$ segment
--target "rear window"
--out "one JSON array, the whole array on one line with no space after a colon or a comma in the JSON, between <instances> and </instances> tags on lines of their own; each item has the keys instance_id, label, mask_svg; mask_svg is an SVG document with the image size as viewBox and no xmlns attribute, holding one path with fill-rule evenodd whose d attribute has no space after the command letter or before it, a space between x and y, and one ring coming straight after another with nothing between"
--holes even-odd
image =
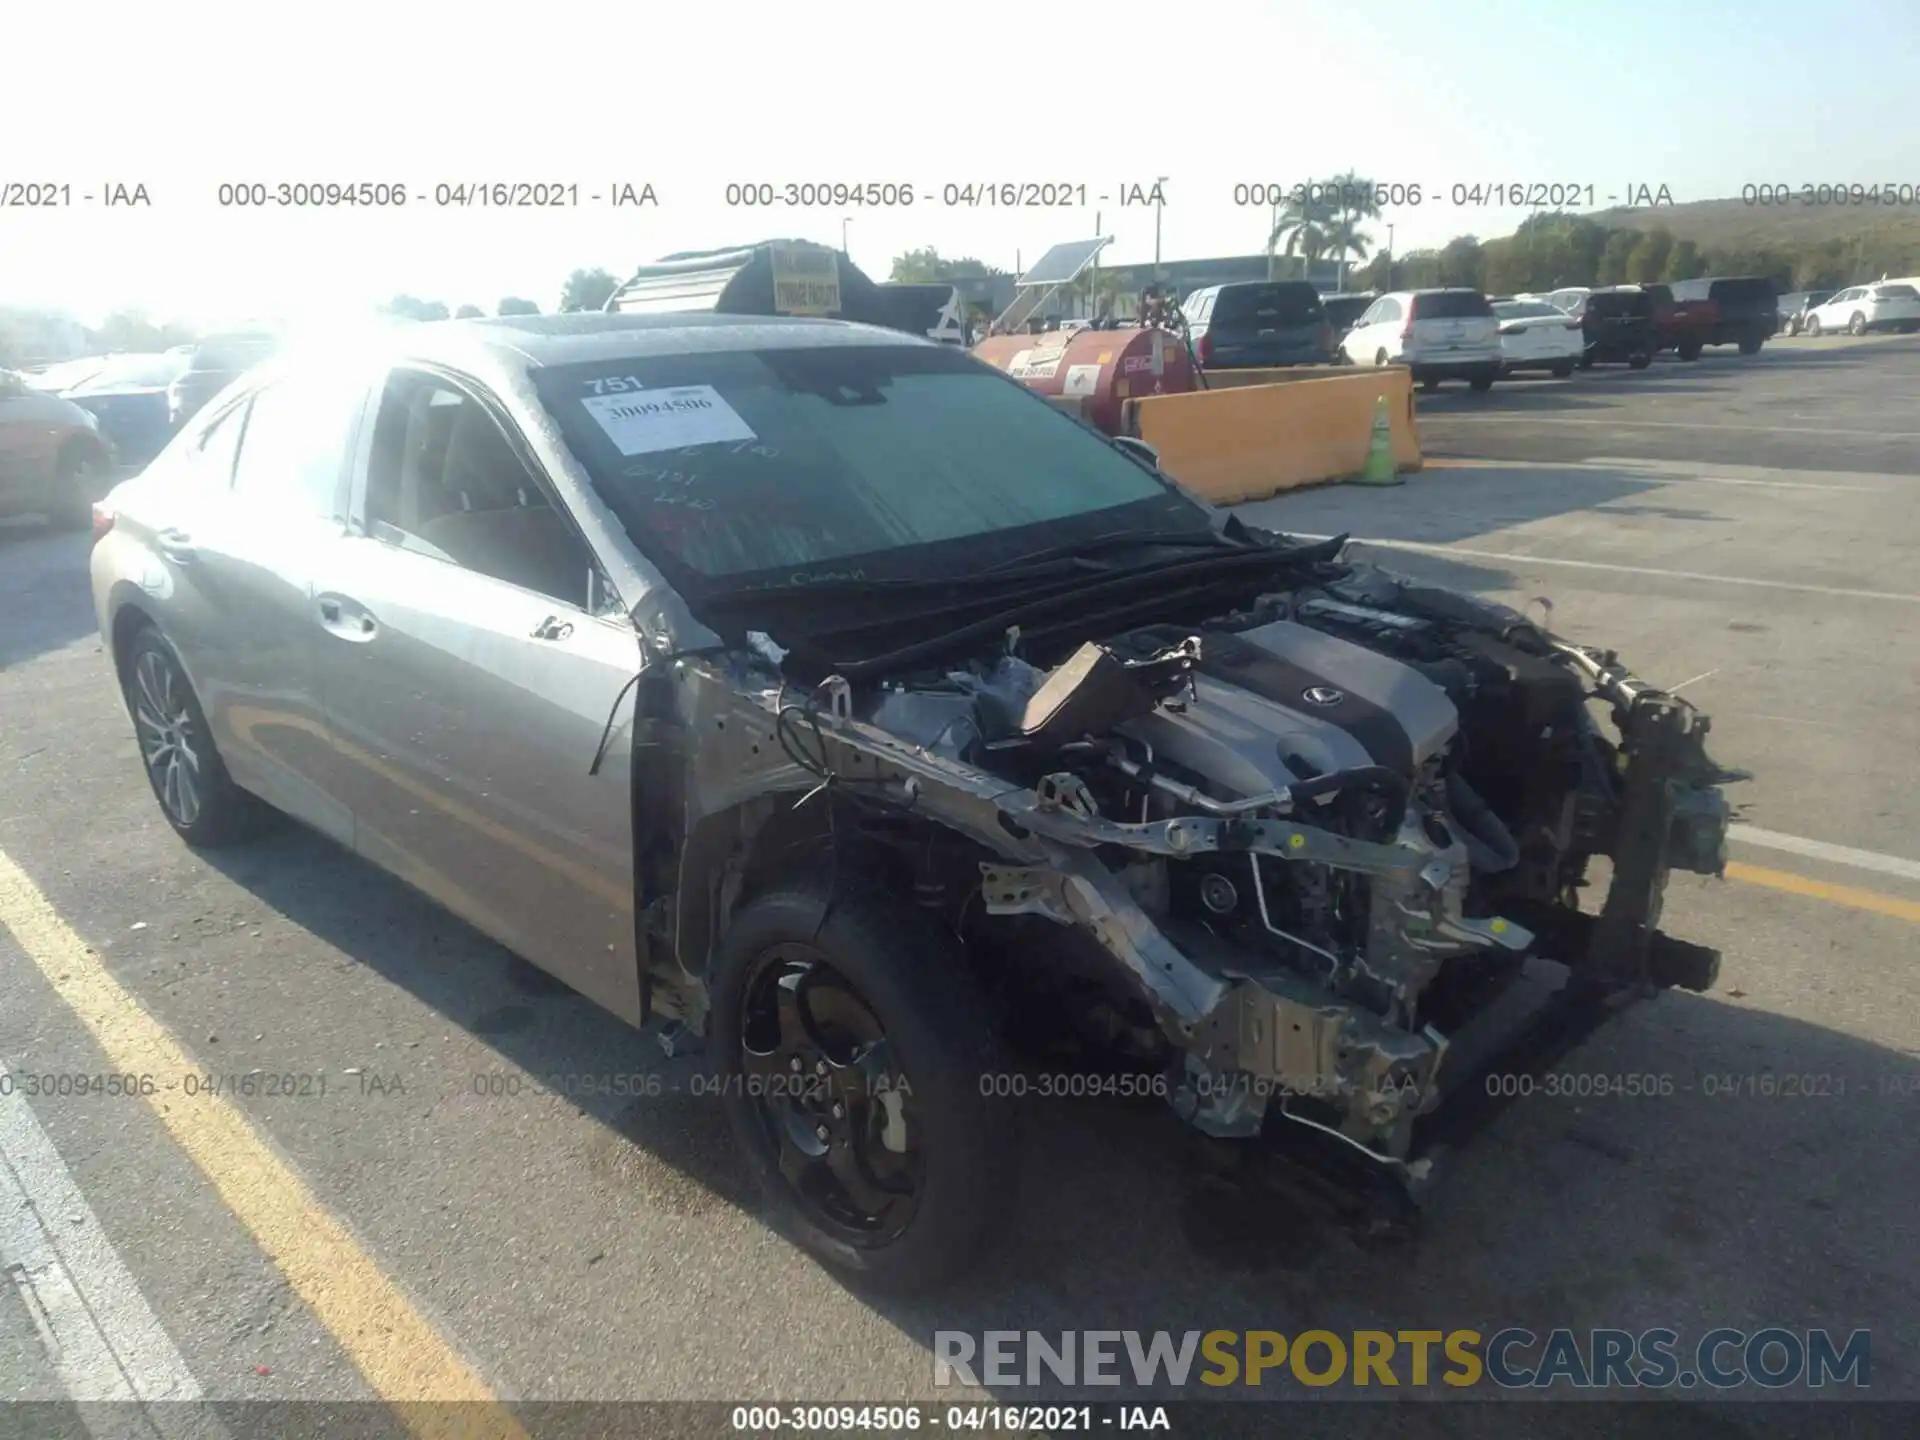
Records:
<instances>
[{"instance_id":1,"label":"rear window","mask_svg":"<svg viewBox=\"0 0 1920 1440\"><path fill-rule=\"evenodd\" d=\"M1884 299L1909 300L1920 299L1920 293L1914 286L1902 284L1887 284L1875 287L1875 292L1878 297Z\"/></svg>"},{"instance_id":2,"label":"rear window","mask_svg":"<svg viewBox=\"0 0 1920 1440\"><path fill-rule=\"evenodd\" d=\"M1714 301L1736 303L1771 302L1775 297L1777 289L1771 280L1757 276L1713 280L1708 294Z\"/></svg>"},{"instance_id":3,"label":"rear window","mask_svg":"<svg viewBox=\"0 0 1920 1440\"><path fill-rule=\"evenodd\" d=\"M1549 304L1538 301L1505 301L1492 303L1492 308L1499 319L1511 319L1551 317L1563 316L1564 312Z\"/></svg>"},{"instance_id":4,"label":"rear window","mask_svg":"<svg viewBox=\"0 0 1920 1440\"><path fill-rule=\"evenodd\" d=\"M1474 318L1490 318L1494 315L1491 305L1482 293L1475 291L1445 291L1418 294L1414 299L1413 319L1420 320Z\"/></svg>"},{"instance_id":5,"label":"rear window","mask_svg":"<svg viewBox=\"0 0 1920 1440\"><path fill-rule=\"evenodd\" d=\"M1311 323L1324 319L1324 308L1318 290L1310 283L1298 281L1226 286L1221 289L1209 319L1211 324L1256 322L1266 326Z\"/></svg>"},{"instance_id":6,"label":"rear window","mask_svg":"<svg viewBox=\"0 0 1920 1440\"><path fill-rule=\"evenodd\" d=\"M1652 299L1644 293L1643 292L1596 293L1588 298L1587 312L1599 316L1648 315L1653 313L1654 307Z\"/></svg>"}]
</instances>

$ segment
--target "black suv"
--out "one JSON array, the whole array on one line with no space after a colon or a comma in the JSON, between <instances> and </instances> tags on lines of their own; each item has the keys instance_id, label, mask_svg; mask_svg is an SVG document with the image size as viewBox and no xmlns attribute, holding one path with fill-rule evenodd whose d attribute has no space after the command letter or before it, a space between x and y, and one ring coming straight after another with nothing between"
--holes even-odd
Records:
<instances>
[{"instance_id":1,"label":"black suv","mask_svg":"<svg viewBox=\"0 0 1920 1440\"><path fill-rule=\"evenodd\" d=\"M1585 350L1579 363L1585 369L1596 363L1625 363L1636 369L1646 369L1659 345L1659 326L1654 299L1638 287L1596 289L1586 297L1580 312Z\"/></svg>"},{"instance_id":2,"label":"black suv","mask_svg":"<svg viewBox=\"0 0 1920 1440\"><path fill-rule=\"evenodd\" d=\"M1318 288L1306 281L1230 282L1198 290L1182 304L1195 354L1202 367L1223 369L1331 363L1334 337Z\"/></svg>"}]
</instances>

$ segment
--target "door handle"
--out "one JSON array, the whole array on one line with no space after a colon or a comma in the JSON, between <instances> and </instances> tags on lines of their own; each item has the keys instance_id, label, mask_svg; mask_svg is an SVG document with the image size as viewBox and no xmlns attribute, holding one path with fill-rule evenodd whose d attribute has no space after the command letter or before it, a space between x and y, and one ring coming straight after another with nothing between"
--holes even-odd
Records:
<instances>
[{"instance_id":1,"label":"door handle","mask_svg":"<svg viewBox=\"0 0 1920 1440\"><path fill-rule=\"evenodd\" d=\"M561 620L558 616L550 615L541 621L531 633L531 638L550 640L564 639L572 633L573 627L571 623Z\"/></svg>"},{"instance_id":2,"label":"door handle","mask_svg":"<svg viewBox=\"0 0 1920 1440\"><path fill-rule=\"evenodd\" d=\"M317 607L322 623L331 633L341 638L356 641L370 640L378 632L378 625L374 617L355 602L332 596L318 598Z\"/></svg>"},{"instance_id":3,"label":"door handle","mask_svg":"<svg viewBox=\"0 0 1920 1440\"><path fill-rule=\"evenodd\" d=\"M168 528L157 532L155 538L157 547L166 557L179 563L189 563L195 555L195 548L188 533L175 528Z\"/></svg>"}]
</instances>

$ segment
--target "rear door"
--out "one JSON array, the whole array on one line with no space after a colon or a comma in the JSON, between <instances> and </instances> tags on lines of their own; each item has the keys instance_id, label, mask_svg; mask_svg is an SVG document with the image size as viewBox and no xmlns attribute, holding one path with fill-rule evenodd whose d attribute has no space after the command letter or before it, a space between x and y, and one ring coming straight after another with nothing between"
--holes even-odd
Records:
<instances>
[{"instance_id":1,"label":"rear door","mask_svg":"<svg viewBox=\"0 0 1920 1440\"><path fill-rule=\"evenodd\" d=\"M344 536L347 475L370 389L357 373L318 368L283 372L251 387L243 403L228 405L208 439L208 465L218 466L228 426L236 431L238 454L225 495L210 485L196 487L175 524L156 533L155 547L166 559L179 589L192 596L195 622L183 648L218 747L239 784L345 843L351 840L351 815L331 788L332 748L316 676L315 580Z\"/></svg>"},{"instance_id":2,"label":"rear door","mask_svg":"<svg viewBox=\"0 0 1920 1440\"><path fill-rule=\"evenodd\" d=\"M355 812L355 848L510 948L617 1013L637 1021L640 999L633 910L627 691L640 659L638 637L502 407L477 382L435 372L401 368L388 377L353 486L351 528L314 596L315 626L339 765L337 784ZM602 766L588 774L605 730L609 737Z\"/></svg>"},{"instance_id":3,"label":"rear door","mask_svg":"<svg viewBox=\"0 0 1920 1440\"><path fill-rule=\"evenodd\" d=\"M1476 291L1450 291L1425 292L1414 299L1414 343L1419 352L1437 359L1462 358L1499 352L1498 326L1491 307L1484 295Z\"/></svg>"}]
</instances>

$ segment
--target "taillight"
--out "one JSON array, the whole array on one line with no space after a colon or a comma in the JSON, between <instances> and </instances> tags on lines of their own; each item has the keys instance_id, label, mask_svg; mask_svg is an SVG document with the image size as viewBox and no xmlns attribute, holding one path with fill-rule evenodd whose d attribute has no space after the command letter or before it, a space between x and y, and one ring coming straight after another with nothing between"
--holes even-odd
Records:
<instances>
[{"instance_id":1,"label":"taillight","mask_svg":"<svg viewBox=\"0 0 1920 1440\"><path fill-rule=\"evenodd\" d=\"M1196 346L1196 355L1199 361L1203 366L1211 364L1214 352L1210 332L1201 336Z\"/></svg>"},{"instance_id":2,"label":"taillight","mask_svg":"<svg viewBox=\"0 0 1920 1440\"><path fill-rule=\"evenodd\" d=\"M114 524L114 513L102 502L94 502L91 507L91 524L93 541L97 542L110 531Z\"/></svg>"}]
</instances>

